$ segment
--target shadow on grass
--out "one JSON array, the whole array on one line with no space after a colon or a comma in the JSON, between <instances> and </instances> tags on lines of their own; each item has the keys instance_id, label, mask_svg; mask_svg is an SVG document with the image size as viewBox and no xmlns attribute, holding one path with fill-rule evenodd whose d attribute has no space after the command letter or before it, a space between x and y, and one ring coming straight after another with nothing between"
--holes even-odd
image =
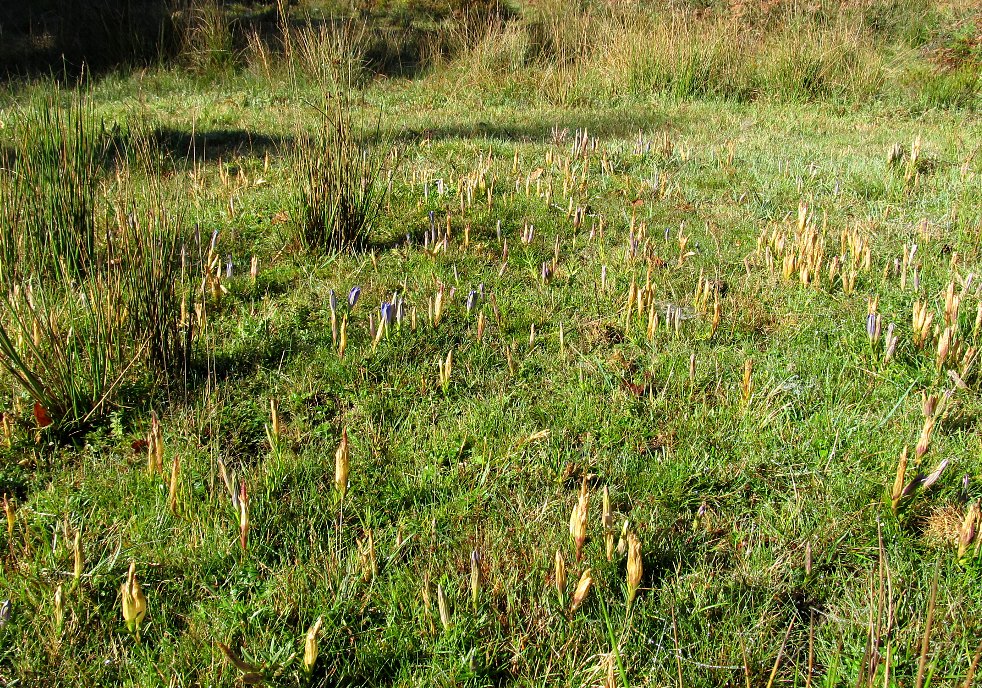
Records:
<instances>
[{"instance_id":1,"label":"shadow on grass","mask_svg":"<svg viewBox=\"0 0 982 688\"><path fill-rule=\"evenodd\" d=\"M155 129L151 135L151 141L163 154L178 160L216 161L221 158L244 156L262 156L268 153L273 154L284 152L293 146L293 137L273 136L243 129L221 129L201 131L187 131L165 127Z\"/></svg>"},{"instance_id":2,"label":"shadow on grass","mask_svg":"<svg viewBox=\"0 0 982 688\"><path fill-rule=\"evenodd\" d=\"M536 117L504 122L492 122L476 119L419 128L415 127L389 128L366 139L373 145L426 141L497 140L505 142L555 140L566 145L571 145L576 130L586 130L589 136L627 138L634 136L640 131L647 132L677 127L683 115L670 116L666 111L638 110L607 114L573 110L557 111L554 118ZM154 129L151 138L162 152L177 159L208 161L244 155L286 154L295 146L295 137L267 134L246 129L219 129L192 131L168 127Z\"/></svg>"},{"instance_id":3,"label":"shadow on grass","mask_svg":"<svg viewBox=\"0 0 982 688\"><path fill-rule=\"evenodd\" d=\"M641 108L611 112L557 108L553 115L538 114L504 118L497 121L490 121L486 118L477 118L419 128L409 127L383 132L381 139L400 142L423 141L448 141L472 139L513 142L521 141L538 142L553 139L566 146L572 145L576 132L585 130L590 137L611 138L629 138L637 135L639 131L648 133L652 131L678 127L680 123L689 121L688 115L682 112L670 113L663 109Z\"/></svg>"}]
</instances>

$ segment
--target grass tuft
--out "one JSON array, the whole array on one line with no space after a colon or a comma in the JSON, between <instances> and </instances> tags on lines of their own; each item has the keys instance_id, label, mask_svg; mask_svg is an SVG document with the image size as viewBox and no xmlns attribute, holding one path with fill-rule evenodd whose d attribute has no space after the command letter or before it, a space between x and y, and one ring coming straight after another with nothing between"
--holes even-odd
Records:
<instances>
[{"instance_id":1,"label":"grass tuft","mask_svg":"<svg viewBox=\"0 0 982 688\"><path fill-rule=\"evenodd\" d=\"M317 75L322 93L318 104L311 106L317 126L312 132L303 124L298 125L293 156L294 175L293 222L295 241L305 250L334 252L365 247L381 205L385 189L380 182L380 175L385 158L385 147L380 141L380 128L367 132L355 121L353 101L359 61L348 49L352 36L346 32L308 30L299 36L300 52L310 74Z\"/></svg>"}]
</instances>

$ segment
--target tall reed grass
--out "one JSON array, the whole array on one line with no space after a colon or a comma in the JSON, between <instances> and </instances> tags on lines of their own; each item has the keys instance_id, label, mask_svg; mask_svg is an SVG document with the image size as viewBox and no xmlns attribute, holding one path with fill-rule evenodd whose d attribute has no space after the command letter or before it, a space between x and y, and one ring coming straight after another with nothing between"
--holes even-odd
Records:
<instances>
[{"instance_id":1,"label":"tall reed grass","mask_svg":"<svg viewBox=\"0 0 982 688\"><path fill-rule=\"evenodd\" d=\"M295 240L304 250L337 251L359 248L365 244L380 209L384 191L379 178L385 157L385 145L380 143L378 126L372 131L360 125L356 119L353 99L361 68L360 56L350 47L357 44L358 34L345 27L322 27L299 33L297 43L304 78L315 80L321 92L320 102L308 104L315 113L316 128L312 131L301 124L297 129L293 160L295 179L293 205Z\"/></svg>"},{"instance_id":2,"label":"tall reed grass","mask_svg":"<svg viewBox=\"0 0 982 688\"><path fill-rule=\"evenodd\" d=\"M6 268L0 276L0 282L6 282L17 277L66 271L71 277L81 277L88 271L95 252L96 176L108 152L109 143L104 126L95 125L91 104L76 92L69 97L69 105L62 107L58 92L42 94L24 110L16 124L15 143L5 166L3 249Z\"/></svg>"},{"instance_id":3,"label":"tall reed grass","mask_svg":"<svg viewBox=\"0 0 982 688\"><path fill-rule=\"evenodd\" d=\"M22 112L13 126L14 140L0 176L0 356L0 364L37 406L36 414L60 433L71 434L86 426L110 408L124 387L137 379L141 371L154 372L154 379L169 381L186 349L186 324L181 307L185 292L179 252L182 240L182 219L167 210L149 147L137 138L119 142L115 163L123 166L113 175L108 172L110 143L105 126L95 122L91 100L80 90L70 93L64 106L61 93L54 89ZM131 156L140 161L140 192L126 163Z\"/></svg>"},{"instance_id":4,"label":"tall reed grass","mask_svg":"<svg viewBox=\"0 0 982 688\"><path fill-rule=\"evenodd\" d=\"M120 175L117 196L112 204L107 259L110 264L120 265L122 280L122 303L125 309L127 334L133 342L145 341L145 364L169 381L179 370L185 369L192 327L188 305L190 270L186 254L186 223L181 204L166 192L158 172L161 163L158 152L143 138L135 143L139 167L138 174Z\"/></svg>"}]
</instances>

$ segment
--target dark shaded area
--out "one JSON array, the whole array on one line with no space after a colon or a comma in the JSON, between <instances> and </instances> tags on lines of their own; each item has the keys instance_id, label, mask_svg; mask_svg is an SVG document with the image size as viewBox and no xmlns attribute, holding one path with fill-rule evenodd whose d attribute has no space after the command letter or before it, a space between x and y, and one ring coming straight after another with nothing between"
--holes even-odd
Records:
<instances>
[{"instance_id":1,"label":"dark shaded area","mask_svg":"<svg viewBox=\"0 0 982 688\"><path fill-rule=\"evenodd\" d=\"M197 131L193 132L164 127L155 129L151 135L151 141L155 148L168 157L178 160L182 159L202 161L211 161L245 155L262 156L267 153L274 154L288 150L293 144L293 138L267 135L244 129L228 129Z\"/></svg>"},{"instance_id":2,"label":"dark shaded area","mask_svg":"<svg viewBox=\"0 0 982 688\"><path fill-rule=\"evenodd\" d=\"M277 4L268 0L237 0L234 4L225 0L30 0L20 1L4 0L0 5L0 77L5 79L51 75L66 82L73 82L83 75L98 75L118 68L137 67L177 60L187 50L208 52L217 48L204 35L211 31L227 32L231 59L245 48L247 31L255 31L269 42L283 22L277 11ZM286 12L297 0L286 0ZM215 25L215 11L223 19Z\"/></svg>"},{"instance_id":3,"label":"dark shaded area","mask_svg":"<svg viewBox=\"0 0 982 688\"><path fill-rule=\"evenodd\" d=\"M284 26L294 37L305 31L332 30L347 24L354 28L367 71L375 74L412 76L440 55L452 54L468 38L483 34L481 27L514 16L513 10L496 0L414 0L396 7L354 8L341 4L320 9L312 16L294 0L287 0L282 16L277 3L268 0L123 0L5 0L0 3L0 79L52 75L69 83L85 73L95 75L123 67L137 67L165 61L214 62L224 68L240 65L252 37L257 37L272 55L282 55Z\"/></svg>"},{"instance_id":4,"label":"dark shaded area","mask_svg":"<svg viewBox=\"0 0 982 688\"><path fill-rule=\"evenodd\" d=\"M91 71L101 71L121 65L145 64L166 54L176 46L174 19L175 3L168 0L103 0L96 2L81 0L9 0L0 4L0 76L7 78L51 73L70 81L83 73L83 65Z\"/></svg>"}]
</instances>

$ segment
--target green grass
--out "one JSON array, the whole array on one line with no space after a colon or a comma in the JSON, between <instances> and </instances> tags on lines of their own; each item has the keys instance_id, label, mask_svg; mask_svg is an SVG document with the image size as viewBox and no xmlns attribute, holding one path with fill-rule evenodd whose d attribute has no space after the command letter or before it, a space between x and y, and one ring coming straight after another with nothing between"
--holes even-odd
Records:
<instances>
[{"instance_id":1,"label":"green grass","mask_svg":"<svg viewBox=\"0 0 982 688\"><path fill-rule=\"evenodd\" d=\"M127 175L105 174L96 203L97 254L121 198L149 220L167 208L186 230L133 255L188 256L169 278L151 269L124 293L153 295L142 313L175 312L179 300L165 285L187 279L192 340L185 359L173 329L155 335L182 384L166 383L150 360L139 361L98 424L68 444L36 426L27 392L4 377L4 409L13 432L0 442L0 489L16 501L12 536L0 532L3 583L12 613L0 629L0 676L23 685L238 685L241 675L217 643L263 672L270 685L689 685L766 685L776 664L774 685L882 685L889 646L889 685L915 685L933 578L939 581L927 658L931 685L956 685L967 677L979 642L979 560L957 561L958 530L969 503L982 497L977 367L961 377L920 469L951 461L941 479L897 518L886 505L902 447L914 448L922 427L920 392L941 394L955 383L911 338L911 304L925 299L941 324L944 289L974 273L957 325L965 347L976 346L982 195L982 130L967 104L883 97L854 101L829 93L799 98L717 99L711 92L643 90L611 99L561 103L520 73L470 89L453 64L417 79L376 79L356 93L355 119L372 126L381 112L379 139L395 147L378 178L385 193L365 252L305 252L293 243L296 134L320 126L307 107L319 93L300 79L235 69L218 80L169 68L108 76L87 87L94 120L154 135L154 155L117 161ZM793 233L800 203L806 203L825 239L826 265L819 287L769 272L757 240L763 229ZM606 557L600 506L603 487L610 489L616 535L626 519L642 543L644 574L630 614L626 609L625 556ZM872 262L849 294L826 274L844 229L868 237ZM138 645L122 621L120 588L132 560L149 605ZM896 323L896 359L887 366L866 335L867 300L878 295L883 324ZM591 489L584 561L576 562L568 521L584 476ZM624 326L630 284L647 284L663 322L649 339L646 314ZM164 475L147 473L146 439L153 409L163 423ZM407 300L406 320L374 342L380 306L396 292ZM344 430L351 440L350 486L342 505L334 488L335 453ZM240 547L240 519L219 466L248 490L248 549ZM43 82L9 87L0 122L52 86ZM721 322L712 337L712 307L692 307L700 274L716 282ZM892 266L915 241L921 285L902 288ZM330 291L349 315L346 353L339 359L331 328ZM322 616L317 664L309 677L302 669L304 636ZM897 142L907 151L920 136L919 163L887 166L887 152ZM446 252L423 249L431 217L441 233L452 222ZM573 588L587 566L594 582L584 605L570 613ZM552 566L558 549L569 567L564 604L558 598ZM427 306L443 284L445 307L439 328L427 324ZM278 400L282 431L275 448L268 441L270 398ZM358 547L372 533L379 572L371 577ZM580 158L570 153L578 129L597 139ZM648 228L633 257L628 253L631 220ZM669 304L685 312L677 333L663 324ZM179 460L176 514L169 504L172 461ZM441 388L438 363L453 351L451 381ZM471 557L479 552L479 595L472 605ZM745 399L741 384L746 360L753 359L752 394ZM53 598L62 586L65 620L57 629ZM73 542L79 530L83 565L75 581ZM588 209L579 228L567 212L570 204ZM464 299L481 285L484 295L470 313ZM343 303L353 285L363 290L351 312ZM468 177L476 182L471 206L460 195ZM444 592L448 624L440 619L437 586ZM692 254L679 259L681 231Z\"/></svg>"}]
</instances>

